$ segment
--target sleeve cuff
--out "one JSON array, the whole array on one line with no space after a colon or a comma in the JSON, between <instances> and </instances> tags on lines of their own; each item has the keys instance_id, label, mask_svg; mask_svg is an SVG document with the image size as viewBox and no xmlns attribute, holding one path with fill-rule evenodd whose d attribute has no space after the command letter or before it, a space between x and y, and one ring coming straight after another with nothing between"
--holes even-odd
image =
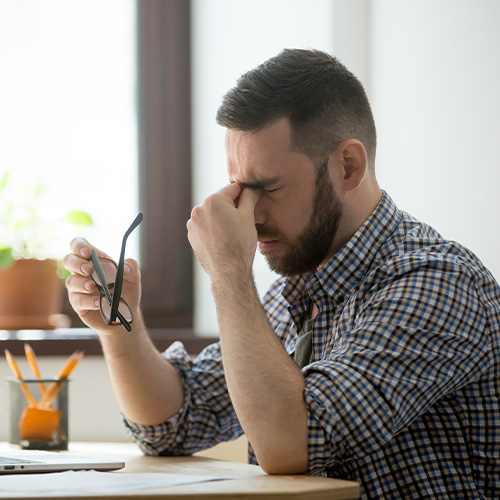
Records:
<instances>
[{"instance_id":1,"label":"sleeve cuff","mask_svg":"<svg viewBox=\"0 0 500 500\"><path fill-rule=\"evenodd\" d=\"M183 454L179 446L184 440L184 436L179 433L180 425L184 420L190 399L189 384L186 383L188 370L191 360L182 343L180 342L174 342L162 355L169 361L179 374L183 382L184 388L184 404L176 414L166 421L155 425L146 425L136 423L122 416L128 435L133 441L137 443L142 452L147 455L159 455L163 454L178 455Z\"/></svg>"}]
</instances>

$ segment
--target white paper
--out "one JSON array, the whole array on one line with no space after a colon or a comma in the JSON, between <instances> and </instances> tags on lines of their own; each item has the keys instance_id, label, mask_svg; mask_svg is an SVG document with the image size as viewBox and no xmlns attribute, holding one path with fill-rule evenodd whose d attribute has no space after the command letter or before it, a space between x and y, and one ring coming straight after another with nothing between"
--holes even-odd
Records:
<instances>
[{"instance_id":1,"label":"white paper","mask_svg":"<svg viewBox=\"0 0 500 500\"><path fill-rule=\"evenodd\" d=\"M0 492L68 494L89 493L120 493L125 491L164 488L178 485L225 479L221 477L199 475L160 473L135 473L113 472L100 472L91 470L89 471L71 471L56 473L7 475L0 476Z\"/></svg>"}]
</instances>

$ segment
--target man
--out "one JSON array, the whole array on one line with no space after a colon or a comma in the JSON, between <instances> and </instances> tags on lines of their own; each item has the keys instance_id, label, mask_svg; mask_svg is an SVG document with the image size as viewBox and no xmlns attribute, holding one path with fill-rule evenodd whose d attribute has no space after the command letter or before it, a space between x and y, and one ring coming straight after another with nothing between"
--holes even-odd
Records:
<instances>
[{"instance_id":1,"label":"man","mask_svg":"<svg viewBox=\"0 0 500 500\"><path fill-rule=\"evenodd\" d=\"M178 342L161 355L153 347L140 314L140 276L136 262L128 259L123 294L136 316L131 336L103 324L91 275L90 244L79 238L72 242L73 253L64 260L72 274L67 282L71 303L85 323L99 333L116 396L131 434L147 454L188 454L245 433L250 443L250 459L271 474L306 473L356 480L362 485L362 498L475 498L498 498L500 494L500 390L499 371L500 291L494 279L474 255L457 243L444 240L436 231L399 210L379 187L375 175L376 131L368 101L360 82L333 57L318 51L286 50L241 78L236 87L228 92L218 112L218 122L227 128L226 145L230 183L193 210L187 225L189 241L210 279L220 327L220 343L207 347L193 362ZM251 268L257 246L273 269L282 275L260 302L255 287Z\"/></svg>"}]
</instances>

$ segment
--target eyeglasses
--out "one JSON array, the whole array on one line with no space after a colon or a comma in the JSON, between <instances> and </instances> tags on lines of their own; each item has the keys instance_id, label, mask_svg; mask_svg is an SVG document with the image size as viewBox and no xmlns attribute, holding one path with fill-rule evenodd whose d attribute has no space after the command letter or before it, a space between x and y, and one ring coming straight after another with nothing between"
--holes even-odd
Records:
<instances>
[{"instance_id":1,"label":"eyeglasses","mask_svg":"<svg viewBox=\"0 0 500 500\"><path fill-rule=\"evenodd\" d=\"M143 214L140 212L125 233L123 237L119 261L118 265L112 260L108 258L98 256L93 248L92 251L91 260L94 266L94 272L91 277L96 284L100 294L100 311L104 320L109 326L122 325L127 331L131 332L131 324L133 321L133 314L131 308L121 296L121 292L123 283L123 278L126 240L131 233L143 220Z\"/></svg>"}]
</instances>

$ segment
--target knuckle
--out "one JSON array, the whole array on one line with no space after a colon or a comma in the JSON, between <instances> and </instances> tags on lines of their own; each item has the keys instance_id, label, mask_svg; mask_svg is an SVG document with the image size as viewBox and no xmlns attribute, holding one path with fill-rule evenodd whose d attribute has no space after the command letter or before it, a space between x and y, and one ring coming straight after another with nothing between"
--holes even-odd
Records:
<instances>
[{"instance_id":1,"label":"knuckle","mask_svg":"<svg viewBox=\"0 0 500 500\"><path fill-rule=\"evenodd\" d=\"M202 209L200 205L197 205L192 209L191 214L191 219L189 220L193 220L199 217L200 213Z\"/></svg>"},{"instance_id":2,"label":"knuckle","mask_svg":"<svg viewBox=\"0 0 500 500\"><path fill-rule=\"evenodd\" d=\"M77 311L79 310L83 310L83 297L79 294L74 294L71 301L72 305Z\"/></svg>"},{"instance_id":3,"label":"knuckle","mask_svg":"<svg viewBox=\"0 0 500 500\"><path fill-rule=\"evenodd\" d=\"M89 310L93 309L93 299L92 299L87 295L79 294L75 294L74 299L74 304L75 308L81 311L84 310Z\"/></svg>"}]
</instances>

